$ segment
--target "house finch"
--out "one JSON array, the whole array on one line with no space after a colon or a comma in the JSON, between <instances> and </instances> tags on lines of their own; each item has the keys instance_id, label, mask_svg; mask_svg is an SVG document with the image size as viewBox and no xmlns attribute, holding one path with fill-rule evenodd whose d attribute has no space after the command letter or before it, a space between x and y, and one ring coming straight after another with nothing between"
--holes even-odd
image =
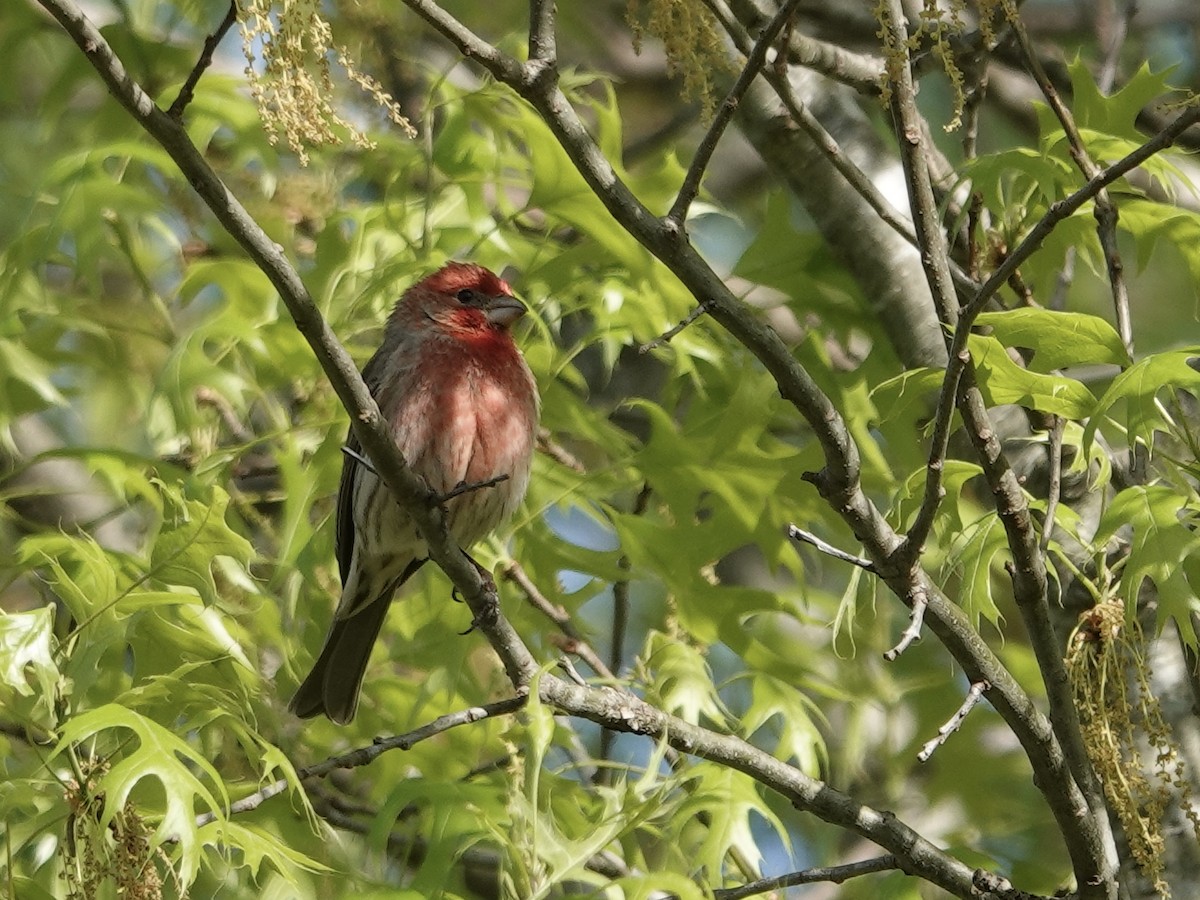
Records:
<instances>
[{"instance_id":1,"label":"house finch","mask_svg":"<svg viewBox=\"0 0 1200 900\"><path fill-rule=\"evenodd\" d=\"M409 466L440 494L507 475L499 484L466 491L446 501L450 535L464 548L481 539L512 514L527 489L540 402L533 377L508 329L526 310L503 280L478 265L451 262L404 293L388 320L382 345L362 372ZM317 661L289 705L294 714L306 718L322 713L342 725L353 718L368 659L395 591L425 562L427 549L414 524L373 470L347 453L338 491L335 546L343 587L335 616ZM351 429L347 444L353 452L360 448Z\"/></svg>"}]
</instances>

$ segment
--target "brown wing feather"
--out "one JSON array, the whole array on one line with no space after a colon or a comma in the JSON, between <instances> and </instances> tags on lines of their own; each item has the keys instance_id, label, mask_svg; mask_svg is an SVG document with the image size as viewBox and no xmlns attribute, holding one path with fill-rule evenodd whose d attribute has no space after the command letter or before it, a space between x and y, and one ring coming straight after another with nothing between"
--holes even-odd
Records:
<instances>
[{"instance_id":1,"label":"brown wing feather","mask_svg":"<svg viewBox=\"0 0 1200 900\"><path fill-rule=\"evenodd\" d=\"M355 537L354 508L354 494L358 475L363 463L349 454L344 454L342 471L338 489L335 528L335 552L341 581L344 585L349 576L353 553ZM368 362L362 371L362 375L372 397L377 398L377 393L383 370L382 353L377 352ZM354 453L363 455L361 446L352 427L348 431L345 446Z\"/></svg>"}]
</instances>

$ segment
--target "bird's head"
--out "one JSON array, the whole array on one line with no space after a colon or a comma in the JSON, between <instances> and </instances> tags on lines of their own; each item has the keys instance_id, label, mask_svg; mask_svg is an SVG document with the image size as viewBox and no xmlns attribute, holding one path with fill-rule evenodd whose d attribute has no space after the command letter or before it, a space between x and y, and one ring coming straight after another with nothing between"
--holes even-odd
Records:
<instances>
[{"instance_id":1,"label":"bird's head","mask_svg":"<svg viewBox=\"0 0 1200 900\"><path fill-rule=\"evenodd\" d=\"M419 329L432 328L446 337L468 342L488 341L507 334L508 327L527 311L525 305L514 297L508 284L488 269L471 263L450 262L411 288L397 307L395 315L405 327Z\"/></svg>"}]
</instances>

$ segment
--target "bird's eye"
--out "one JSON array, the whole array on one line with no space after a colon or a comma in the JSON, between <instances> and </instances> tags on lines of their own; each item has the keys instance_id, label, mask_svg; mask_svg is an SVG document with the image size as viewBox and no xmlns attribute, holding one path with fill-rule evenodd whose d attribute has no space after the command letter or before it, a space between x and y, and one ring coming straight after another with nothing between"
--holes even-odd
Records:
<instances>
[{"instance_id":1,"label":"bird's eye","mask_svg":"<svg viewBox=\"0 0 1200 900\"><path fill-rule=\"evenodd\" d=\"M470 289L463 289L458 291L456 295L457 300L464 304L468 304L475 300L475 292Z\"/></svg>"}]
</instances>

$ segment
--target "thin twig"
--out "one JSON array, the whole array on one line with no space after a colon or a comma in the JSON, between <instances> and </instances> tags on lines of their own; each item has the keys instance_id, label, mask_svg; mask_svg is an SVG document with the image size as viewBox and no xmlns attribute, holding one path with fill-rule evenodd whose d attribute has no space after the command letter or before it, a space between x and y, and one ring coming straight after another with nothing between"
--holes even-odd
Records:
<instances>
[{"instance_id":1,"label":"thin twig","mask_svg":"<svg viewBox=\"0 0 1200 900\"><path fill-rule=\"evenodd\" d=\"M568 656L564 655L557 660L557 664L574 684L583 687L587 687L587 682L579 673L576 669Z\"/></svg>"},{"instance_id":2,"label":"thin twig","mask_svg":"<svg viewBox=\"0 0 1200 900\"><path fill-rule=\"evenodd\" d=\"M990 687L991 686L986 681L973 683L960 707L948 721L939 728L936 736L925 743L917 755L919 762L927 762L936 750L948 740L949 736L960 728L966 717Z\"/></svg>"},{"instance_id":3,"label":"thin twig","mask_svg":"<svg viewBox=\"0 0 1200 900\"><path fill-rule=\"evenodd\" d=\"M553 622L566 637L567 641L554 643L565 652L572 653L580 658L602 678L614 682L615 676L579 630L566 610L550 601L539 589L517 560L510 560L501 567L501 577L517 586L531 605Z\"/></svg>"},{"instance_id":4,"label":"thin twig","mask_svg":"<svg viewBox=\"0 0 1200 900\"><path fill-rule=\"evenodd\" d=\"M800 0L786 0L761 32L748 56L742 72L718 109L689 166L675 200L665 218L665 223L683 231L688 210L699 191L701 181L722 134L730 122L744 94L765 64L768 50L797 6Z\"/></svg>"},{"instance_id":5,"label":"thin twig","mask_svg":"<svg viewBox=\"0 0 1200 900\"><path fill-rule=\"evenodd\" d=\"M690 311L685 318L658 337L638 347L638 351L641 355L668 343L676 336L696 321L708 311L705 303L700 303Z\"/></svg>"},{"instance_id":6,"label":"thin twig","mask_svg":"<svg viewBox=\"0 0 1200 900\"><path fill-rule=\"evenodd\" d=\"M439 503L444 503L459 496L479 490L493 487L511 478L507 473L502 473L491 478L477 482L461 482L449 491L437 497Z\"/></svg>"},{"instance_id":7,"label":"thin twig","mask_svg":"<svg viewBox=\"0 0 1200 900\"><path fill-rule=\"evenodd\" d=\"M336 770L348 769L367 765L384 753L394 749L407 750L416 744L456 727L480 721L494 716L510 714L522 708L526 702L526 696L518 696L480 706L469 708L442 716L410 732L385 738L376 738L373 744L331 757L320 763L299 769L296 773L299 781L323 777ZM226 814L210 812L196 816L196 827L201 827L214 821L220 816L237 814L255 809L268 799L285 791L292 782L284 777L231 804Z\"/></svg>"},{"instance_id":8,"label":"thin twig","mask_svg":"<svg viewBox=\"0 0 1200 900\"><path fill-rule=\"evenodd\" d=\"M176 120L181 119L186 107L193 99L195 87L203 74L210 65L216 48L237 19L237 4L235 0L230 4L225 16L214 32L204 42L201 53L195 65L189 74L179 93L167 111L168 116Z\"/></svg>"},{"instance_id":9,"label":"thin twig","mask_svg":"<svg viewBox=\"0 0 1200 900\"><path fill-rule=\"evenodd\" d=\"M793 886L823 882L840 884L852 878L879 872L900 869L901 865L896 856L889 854L857 862L829 867L816 867L770 878L765 878L742 886L713 890L714 900L738 900Z\"/></svg>"},{"instance_id":10,"label":"thin twig","mask_svg":"<svg viewBox=\"0 0 1200 900\"><path fill-rule=\"evenodd\" d=\"M623 577L613 584L614 601L613 624L610 647L610 664L613 671L620 671L623 664L625 655L624 647L628 621L629 605L629 577ZM653 491L649 483L644 483L639 491L630 511L631 515L641 517L646 511ZM618 567L627 574L632 566L628 555L623 554L618 561Z\"/></svg>"},{"instance_id":11,"label":"thin twig","mask_svg":"<svg viewBox=\"0 0 1200 900\"><path fill-rule=\"evenodd\" d=\"M871 560L853 555L839 549L813 534L800 528L794 524L788 524L786 528L787 535L792 539L806 543L814 547L821 552L836 559L856 566L870 572L876 572L875 564Z\"/></svg>"},{"instance_id":12,"label":"thin twig","mask_svg":"<svg viewBox=\"0 0 1200 900\"><path fill-rule=\"evenodd\" d=\"M891 46L904 49L903 56L889 63L892 87L891 112L919 245L922 265L939 321L953 326L958 316L958 300L949 261L949 247L943 228L933 187L929 155L924 137L926 130L915 100L915 90L909 59L907 25L902 0L885 0L883 25ZM922 503L898 553L900 566L913 565L920 556L945 492L942 479L949 438L949 416L940 414L955 403L956 394L945 389L946 377L939 399L939 415L935 416L935 429L930 448ZM955 362L951 358L947 372Z\"/></svg>"},{"instance_id":13,"label":"thin twig","mask_svg":"<svg viewBox=\"0 0 1200 900\"><path fill-rule=\"evenodd\" d=\"M630 581L628 577L622 577L615 581L612 587L612 622L609 651L609 665L613 672L620 672L625 662L625 645L628 628L630 601ZM639 491L631 509L632 516L642 516L647 508L652 491L649 483L644 483ZM600 757L606 759L610 758L615 734L610 730L606 729L601 732L600 741ZM623 553L616 564L622 572L627 573L631 570L631 562L627 554ZM606 769L601 772L606 779L612 770Z\"/></svg>"},{"instance_id":14,"label":"thin twig","mask_svg":"<svg viewBox=\"0 0 1200 900\"><path fill-rule=\"evenodd\" d=\"M885 67L883 59L878 56L849 50L842 46L807 35L794 28L788 28L782 45L785 52L779 55L776 65L781 69L790 63L818 72L833 81L847 86L865 97L879 97ZM749 46L750 40L745 29L724 0L701 0L731 36ZM768 11L762 3L739 4L739 14L747 20L750 27L765 23L768 18ZM744 55L746 50L738 47Z\"/></svg>"},{"instance_id":15,"label":"thin twig","mask_svg":"<svg viewBox=\"0 0 1200 900\"><path fill-rule=\"evenodd\" d=\"M1038 548L1045 558L1052 537L1056 514L1061 495L1062 455L1063 437L1065 422L1062 417L1054 416L1053 421L1048 433L1048 480L1046 512Z\"/></svg>"},{"instance_id":16,"label":"thin twig","mask_svg":"<svg viewBox=\"0 0 1200 900\"><path fill-rule=\"evenodd\" d=\"M255 436L238 418L231 404L218 392L206 386L201 386L195 390L195 399L198 405L211 407L217 414L225 428L236 441L243 444L249 444L255 440Z\"/></svg>"},{"instance_id":17,"label":"thin twig","mask_svg":"<svg viewBox=\"0 0 1200 900\"><path fill-rule=\"evenodd\" d=\"M893 661L914 643L920 640L922 627L925 613L928 607L928 598L924 591L917 591L913 593L909 624L901 635L897 644L883 654L886 661Z\"/></svg>"}]
</instances>

